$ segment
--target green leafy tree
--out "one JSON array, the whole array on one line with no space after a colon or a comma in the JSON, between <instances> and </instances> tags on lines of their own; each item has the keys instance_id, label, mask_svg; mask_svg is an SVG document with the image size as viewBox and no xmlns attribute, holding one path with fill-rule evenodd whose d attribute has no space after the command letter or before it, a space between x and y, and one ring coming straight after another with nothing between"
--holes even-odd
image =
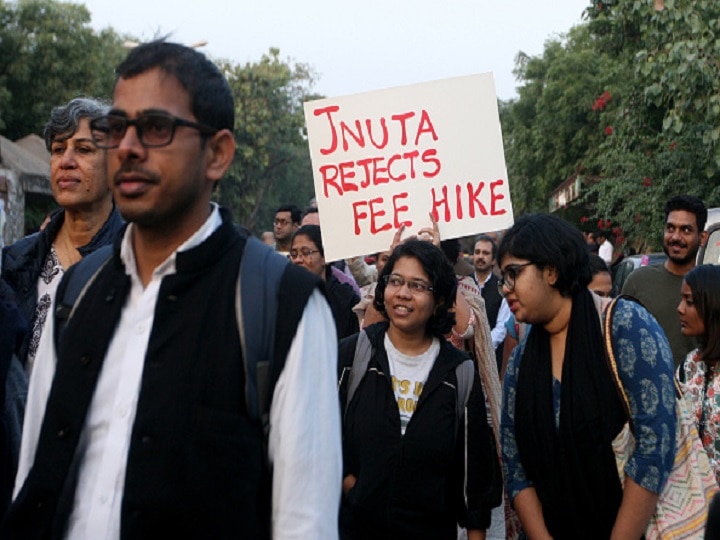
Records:
<instances>
[{"instance_id":1,"label":"green leafy tree","mask_svg":"<svg viewBox=\"0 0 720 540\"><path fill-rule=\"evenodd\" d=\"M303 101L313 97L310 91L314 77L312 70L307 65L280 60L278 49L272 49L258 62L238 65L225 61L220 64L229 81L235 99L236 115L235 135L237 147L236 158L227 177L220 182L216 195L217 200L232 211L236 220L251 229L270 228L275 209L280 203L289 202L303 206L312 196L314 191L308 146L304 136Z\"/></svg>"},{"instance_id":2,"label":"green leafy tree","mask_svg":"<svg viewBox=\"0 0 720 540\"><path fill-rule=\"evenodd\" d=\"M13 141L31 133L40 133L52 107L79 95L109 98L114 80L114 68L125 55L121 37L109 28L98 33L90 27L90 14L83 5L46 0L20 0L16 3L0 1L0 132Z\"/></svg>"},{"instance_id":3,"label":"green leafy tree","mask_svg":"<svg viewBox=\"0 0 720 540\"><path fill-rule=\"evenodd\" d=\"M612 135L607 137L593 165L603 179L592 187L596 215L614 216L642 249L659 249L664 202L673 195L687 193L699 196L711 207L720 203L720 65L718 61L720 50L720 3L705 1L656 0L652 2L624 1L613 3L596 2L588 11L590 28L597 40L620 63L627 66L627 76L616 82L614 103L602 113L604 122L614 127Z\"/></svg>"},{"instance_id":4,"label":"green leafy tree","mask_svg":"<svg viewBox=\"0 0 720 540\"><path fill-rule=\"evenodd\" d=\"M641 249L658 249L660 242L663 203L674 194L689 193L703 198L710 207L720 204L720 63L720 4L712 1L648 0L595 0L585 11L587 21L572 29L565 40L548 41L543 55L532 58L519 54L516 72L521 83L518 100L502 104L501 113L505 138L508 169L515 206L520 211L545 209L548 195L564 180L576 174L582 178L586 193L580 204L585 228L609 221Z\"/></svg>"}]
</instances>

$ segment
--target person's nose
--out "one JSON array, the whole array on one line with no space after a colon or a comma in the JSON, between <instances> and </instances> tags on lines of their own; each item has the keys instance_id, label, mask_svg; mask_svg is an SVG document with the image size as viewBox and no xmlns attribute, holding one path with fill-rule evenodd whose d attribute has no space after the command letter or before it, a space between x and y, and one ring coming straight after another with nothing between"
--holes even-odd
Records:
<instances>
[{"instance_id":1,"label":"person's nose","mask_svg":"<svg viewBox=\"0 0 720 540\"><path fill-rule=\"evenodd\" d=\"M130 159L136 159L144 155L146 149L142 144L136 126L131 125L127 127L118 147L118 154L122 162Z\"/></svg>"},{"instance_id":2,"label":"person's nose","mask_svg":"<svg viewBox=\"0 0 720 540\"><path fill-rule=\"evenodd\" d=\"M66 148L63 152L60 162L60 167L63 169L72 169L77 167L77 162L75 158L75 153L74 149L70 148Z\"/></svg>"}]
</instances>

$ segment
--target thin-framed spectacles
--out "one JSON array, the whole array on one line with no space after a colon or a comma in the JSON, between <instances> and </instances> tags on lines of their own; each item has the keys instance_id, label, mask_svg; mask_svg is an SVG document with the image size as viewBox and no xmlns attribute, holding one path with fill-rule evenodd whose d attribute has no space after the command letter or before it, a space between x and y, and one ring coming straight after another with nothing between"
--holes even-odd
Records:
<instances>
[{"instance_id":1,"label":"thin-framed spectacles","mask_svg":"<svg viewBox=\"0 0 720 540\"><path fill-rule=\"evenodd\" d=\"M140 143L147 148L155 148L169 145L173 140L176 128L180 126L196 129L204 136L215 135L219 130L206 125L179 118L166 113L154 112L143 114L134 119L130 119L120 114L111 114L94 119L90 122L91 136L97 147L104 149L113 149L118 147L124 137L129 126L134 126Z\"/></svg>"},{"instance_id":2,"label":"thin-framed spectacles","mask_svg":"<svg viewBox=\"0 0 720 540\"><path fill-rule=\"evenodd\" d=\"M528 262L526 263L509 265L503 270L498 282L498 289L501 295L505 294L504 290L505 288L510 292L514 291L516 280L524 267L535 264L532 262Z\"/></svg>"},{"instance_id":3,"label":"thin-framed spectacles","mask_svg":"<svg viewBox=\"0 0 720 540\"><path fill-rule=\"evenodd\" d=\"M316 253L319 253L319 250L312 250L308 248L303 248L299 250L290 250L290 259L295 260L301 259L306 260Z\"/></svg>"},{"instance_id":4,"label":"thin-framed spectacles","mask_svg":"<svg viewBox=\"0 0 720 540\"><path fill-rule=\"evenodd\" d=\"M390 274L382 277L387 289L388 288L393 289L398 289L406 284L411 293L416 294L420 294L434 291L434 288L422 281L416 280L407 280L403 277L397 274Z\"/></svg>"}]
</instances>

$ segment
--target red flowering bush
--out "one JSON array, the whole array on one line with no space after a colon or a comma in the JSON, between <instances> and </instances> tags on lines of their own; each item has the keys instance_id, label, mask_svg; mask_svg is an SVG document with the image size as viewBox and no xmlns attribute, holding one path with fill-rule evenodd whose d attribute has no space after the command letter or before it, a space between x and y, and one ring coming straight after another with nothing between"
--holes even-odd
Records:
<instances>
[{"instance_id":1,"label":"red flowering bush","mask_svg":"<svg viewBox=\"0 0 720 540\"><path fill-rule=\"evenodd\" d=\"M608 103L612 98L611 94L607 91L605 91L595 100L592 106L592 111L601 111L605 109Z\"/></svg>"}]
</instances>

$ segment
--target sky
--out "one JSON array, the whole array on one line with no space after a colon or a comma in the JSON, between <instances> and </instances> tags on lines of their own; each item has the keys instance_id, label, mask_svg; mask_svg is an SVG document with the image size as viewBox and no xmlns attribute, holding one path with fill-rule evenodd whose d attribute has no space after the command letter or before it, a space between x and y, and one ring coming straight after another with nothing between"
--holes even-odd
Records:
<instances>
[{"instance_id":1,"label":"sky","mask_svg":"<svg viewBox=\"0 0 720 540\"><path fill-rule=\"evenodd\" d=\"M314 92L331 98L380 89L478 73L494 72L497 97L507 100L516 96L517 83L512 73L518 51L534 56L542 53L545 41L559 36L581 21L583 9L589 4L589 0L555 0L551 3L531 0L366 0L353 2L336 0L125 0L116 3L105 0L84 0L92 18L92 26L98 30L110 26L120 33L132 35L144 41L158 35L173 34L169 40L189 44L204 40L208 43L201 50L211 57L229 59L241 64L258 61L271 47L279 48L282 60L309 64L317 75Z\"/></svg>"}]
</instances>

